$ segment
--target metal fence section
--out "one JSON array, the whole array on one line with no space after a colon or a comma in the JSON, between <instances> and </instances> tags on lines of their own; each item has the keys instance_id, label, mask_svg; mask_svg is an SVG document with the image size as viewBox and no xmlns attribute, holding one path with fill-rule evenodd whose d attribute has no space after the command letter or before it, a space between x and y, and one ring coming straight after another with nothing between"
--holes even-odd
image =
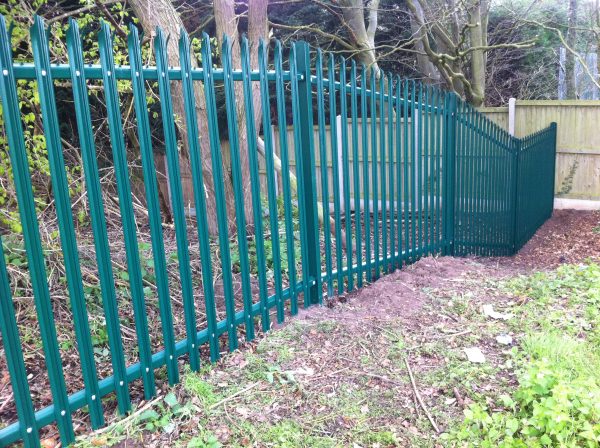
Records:
<instances>
[{"instance_id":1,"label":"metal fence section","mask_svg":"<svg viewBox=\"0 0 600 448\"><path fill-rule=\"evenodd\" d=\"M146 400L156 395L156 370L164 366L170 384L178 383L182 357L197 371L204 357L215 362L223 349L235 351L241 338L252 340L258 330L269 331L272 318L278 322L325 298L350 291L427 255L509 255L515 253L551 214L556 125L524 139L513 138L455 95L424 84L375 71L295 42L286 57L280 43L258 45L258 69L251 69L249 42L241 41L241 67L232 67L231 42L226 38L220 52L221 68L213 68L211 42L205 35L202 42L202 68L194 68L189 37L183 32L179 39L180 66L168 67L167 38L159 28L152 42L155 65L143 66L140 38L132 25L128 40L129 66L114 66L111 30L103 23L98 34L100 65L84 63L81 36L74 20L67 34L68 64L51 64L44 21L37 16L30 34L35 61L14 64L5 20L0 17L0 96L39 330L53 403L42 407L31 397L5 256L0 252L0 318L3 352L8 365L19 420L0 430L0 446L21 441L27 446L40 446L40 430L55 424L64 446L74 442L73 413L83 408L92 428L103 427L108 396L114 396L120 413L131 411L131 383L140 378ZM77 348L84 389L68 394L68 373L63 367L51 297L30 176L16 84L21 80L36 80L53 186L54 201ZM54 92L58 82L72 94L91 218L91 227L112 374L102 378L97 370L79 261L79 236L74 224ZM89 81L101 86L107 116L127 268L127 294L115 290L114 271L88 99ZM168 275L147 99L151 82L158 93L178 261L177 281ZM118 81L130 81L148 212L142 216L134 212ZM177 124L185 125L194 195L195 218L186 217L180 174ZM219 235L209 237L202 159L211 159ZM136 339L135 362L124 351L119 306L123 301L132 305ZM154 276L151 302L142 275L140 220L149 230ZM207 115L207 145L202 146L196 112L200 83ZM250 176L253 224L249 236L242 187L242 176ZM219 125L226 125L232 172L225 172ZM231 231L224 180L232 178L235 231ZM174 119L173 84L183 96L185 116ZM240 165L241 136L248 145L249 172L243 172ZM262 115L256 123L252 91L259 85ZM238 135L239 109L245 117L247 136ZM160 317L160 328L149 327L148 309ZM184 321L183 339L174 333L174 318ZM277 143L281 160L274 155L273 121L278 123ZM227 124L219 123L217 107L224 106ZM176 286L181 309L174 309L172 293ZM261 184L258 164L263 163L267 180ZM289 152L294 151L294 172L290 171ZM190 268L198 260L202 271ZM152 345L160 337L159 350Z\"/></svg>"},{"instance_id":2,"label":"metal fence section","mask_svg":"<svg viewBox=\"0 0 600 448\"><path fill-rule=\"evenodd\" d=\"M454 255L508 256L513 254L520 249L551 214L553 209L553 184L555 164L556 124L523 139L512 137L495 123L469 105L461 102L456 111L455 163L454 198L455 202L454 225L455 230Z\"/></svg>"}]
</instances>

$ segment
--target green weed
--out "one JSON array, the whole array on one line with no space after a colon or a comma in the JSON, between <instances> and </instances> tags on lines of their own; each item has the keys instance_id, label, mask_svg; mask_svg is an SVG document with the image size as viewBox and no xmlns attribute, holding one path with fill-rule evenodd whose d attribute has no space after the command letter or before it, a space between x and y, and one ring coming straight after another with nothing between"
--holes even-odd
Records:
<instances>
[{"instance_id":1,"label":"green weed","mask_svg":"<svg viewBox=\"0 0 600 448\"><path fill-rule=\"evenodd\" d=\"M201 374L191 373L186 374L183 380L183 387L188 393L198 398L202 405L206 408L216 403L222 398L219 394L215 392L214 387L209 383L203 380Z\"/></svg>"}]
</instances>

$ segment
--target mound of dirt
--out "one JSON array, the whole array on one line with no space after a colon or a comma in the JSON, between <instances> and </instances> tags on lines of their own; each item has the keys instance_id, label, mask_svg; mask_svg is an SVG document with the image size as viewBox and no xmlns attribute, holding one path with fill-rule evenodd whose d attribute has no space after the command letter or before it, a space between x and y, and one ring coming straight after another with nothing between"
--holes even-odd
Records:
<instances>
[{"instance_id":1,"label":"mound of dirt","mask_svg":"<svg viewBox=\"0 0 600 448\"><path fill-rule=\"evenodd\" d=\"M300 318L309 320L334 319L342 322L346 325L362 327L370 323L402 318L409 326L415 317L422 314L424 305L428 303L428 290L454 289L458 283L469 279L504 276L507 272L503 269L499 270L470 258L434 257L427 257L381 278L346 296L336 297L327 302L327 307L314 307L300 312Z\"/></svg>"}]
</instances>

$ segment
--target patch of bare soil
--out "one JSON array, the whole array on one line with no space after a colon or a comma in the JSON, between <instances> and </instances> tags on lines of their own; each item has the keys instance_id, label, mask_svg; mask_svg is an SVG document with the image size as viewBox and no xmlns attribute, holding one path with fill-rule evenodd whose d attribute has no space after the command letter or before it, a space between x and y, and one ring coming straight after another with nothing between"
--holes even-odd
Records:
<instances>
[{"instance_id":1,"label":"patch of bare soil","mask_svg":"<svg viewBox=\"0 0 600 448\"><path fill-rule=\"evenodd\" d=\"M412 321L415 315L423 314L423 306L427 304L429 296L426 291L441 288L446 288L450 284L455 283L457 279L470 275L473 270L489 270L490 275L493 271L471 259L444 257L440 258L428 257L382 277L347 296L337 297L328 303L328 307L320 307L310 308L300 314L301 318L308 319L318 319L327 318L343 321L363 328L368 323L400 318ZM345 306L336 306L340 304Z\"/></svg>"},{"instance_id":2,"label":"patch of bare soil","mask_svg":"<svg viewBox=\"0 0 600 448\"><path fill-rule=\"evenodd\" d=\"M568 263L578 263L588 259L600 260L600 211L562 210L555 210L551 218L542 226L525 246L514 257L502 257L482 259L481 263L501 265L511 268L523 270L542 270L554 268L561 264Z\"/></svg>"}]
</instances>

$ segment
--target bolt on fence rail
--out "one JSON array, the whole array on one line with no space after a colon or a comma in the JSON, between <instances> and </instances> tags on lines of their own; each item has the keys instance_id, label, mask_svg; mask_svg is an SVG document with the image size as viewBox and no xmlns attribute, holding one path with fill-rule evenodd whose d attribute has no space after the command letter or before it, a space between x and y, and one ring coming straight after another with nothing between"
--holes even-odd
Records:
<instances>
[{"instance_id":1,"label":"bolt on fence rail","mask_svg":"<svg viewBox=\"0 0 600 448\"><path fill-rule=\"evenodd\" d=\"M289 50L287 65L281 44L258 43L258 71L250 68L250 46L244 38L241 43L241 67L232 67L232 42L225 37L220 54L222 68L213 68L211 42L205 34L202 40L202 68L195 68L189 37L182 31L179 40L179 67L168 67L167 38L159 28L153 42L154 66L144 66L138 29L131 25L128 41L129 66L115 66L110 28L103 22L98 35L100 65L85 65L78 24L72 20L67 34L68 64L51 64L46 31L42 19L37 16L31 29L32 63L14 63L5 20L0 16L0 97L35 307L51 395L51 404L32 399L14 305L2 244L0 248L0 324L18 420L0 431L0 445L21 441L27 446L40 446L40 431L54 424L64 445L74 442L73 412L85 408L93 428L103 427L105 398L114 393L120 413L131 410L131 383L140 378L146 400L156 395L156 370L164 366L171 385L179 380L180 361L185 356L192 370L199 370L205 345L209 361L216 361L225 342L229 351L237 349L240 333L252 341L258 321L263 331L270 330L272 312L279 323L298 312L299 298L304 308L361 285L431 254L492 256L514 254L552 213L556 125L520 140L511 136L452 93L367 68L317 50L313 61L308 44L296 41ZM51 296L30 175L17 87L18 80L36 80L46 144L83 389L70 393L63 366ZM88 300L83 287L78 236L74 224L57 112L56 80L72 94L88 202L110 364L100 371L91 337ZM125 253L128 288L115 290L115 266L107 226L88 96L90 81L102 85ZM178 271L175 279L169 276L153 146L147 97L151 91L160 96L160 115L168 172ZM128 81L135 116L147 212L141 215L134 210L118 81ZM196 219L186 217L180 171L173 90L176 83L183 98L185 136L189 152ZM131 306L136 338L134 363L122 340L122 306ZM139 226L149 228L154 282L148 291L142 271L145 260ZM224 169L217 106L225 106L231 173ZM218 232L215 240L208 235L207 200L215 201ZM250 176L251 212L246 215L242 176ZM261 112L257 121L252 92L258 82ZM206 124L197 119L198 100L206 108ZM160 333L150 326L149 311L160 319ZM233 199L227 198L224 183L230 176L233 186ZM248 167L240 165L242 146L248 149ZM203 162L208 157L213 173L207 180ZM269 131L273 121L279 125L278 142ZM214 185L214 198L205 197L206 183ZM260 182L259 167L265 164L266 186ZM176 322L183 322L183 339L175 334ZM227 201L235 203L234 217L228 216ZM252 216L253 235L247 234L247 216ZM276 167L281 171L281 190L275 178ZM268 50L273 51L273 66L269 69ZM295 174L290 171L290 160L295 159ZM236 83L241 83L242 98L236 92ZM200 123L209 135L201 135ZM236 231L230 233L233 218Z\"/></svg>"}]
</instances>

